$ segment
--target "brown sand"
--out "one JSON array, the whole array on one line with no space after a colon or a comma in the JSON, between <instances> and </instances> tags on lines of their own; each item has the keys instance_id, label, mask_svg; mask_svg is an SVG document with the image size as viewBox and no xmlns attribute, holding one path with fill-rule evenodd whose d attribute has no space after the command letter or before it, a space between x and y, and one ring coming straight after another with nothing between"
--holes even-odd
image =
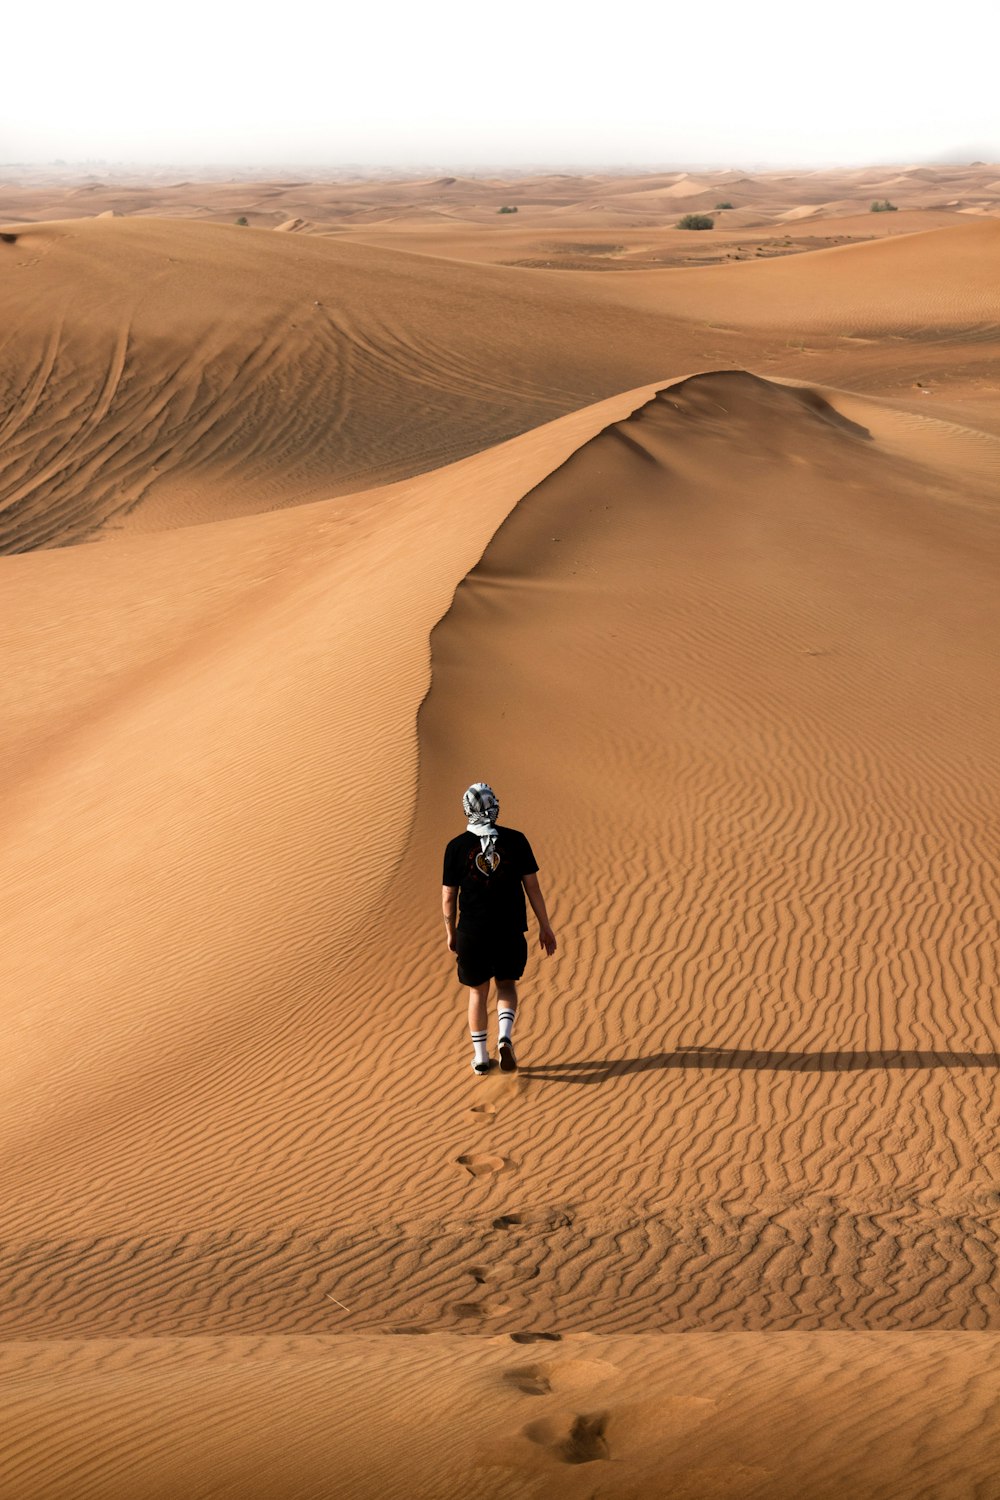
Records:
<instances>
[{"instance_id":1,"label":"brown sand","mask_svg":"<svg viewBox=\"0 0 1000 1500\"><path fill-rule=\"evenodd\" d=\"M585 1336L520 1345L500 1337L399 1339L354 1335L59 1340L11 1344L5 1352L5 1467L11 1493L172 1500L181 1495L270 1500L274 1496L402 1497L505 1496L742 1500L746 1497L890 1500L913 1494L951 1500L996 1495L997 1351L995 1341L976 1334L789 1334L771 1337L737 1334Z\"/></svg>"},{"instance_id":2,"label":"brown sand","mask_svg":"<svg viewBox=\"0 0 1000 1500\"><path fill-rule=\"evenodd\" d=\"M17 1496L997 1496L996 955L998 381L1000 223L989 217L754 263L613 273L511 266L339 237L134 216L28 224L4 245L2 523L4 1004L6 1182L0 1365L11 1384L1 1456ZM439 858L465 784L484 775L500 789L505 819L531 832L562 946L526 975L518 1076L475 1080L437 907ZM602 184L610 198L684 202L677 178ZM760 204L775 215L816 186L800 179Z\"/></svg>"}]
</instances>

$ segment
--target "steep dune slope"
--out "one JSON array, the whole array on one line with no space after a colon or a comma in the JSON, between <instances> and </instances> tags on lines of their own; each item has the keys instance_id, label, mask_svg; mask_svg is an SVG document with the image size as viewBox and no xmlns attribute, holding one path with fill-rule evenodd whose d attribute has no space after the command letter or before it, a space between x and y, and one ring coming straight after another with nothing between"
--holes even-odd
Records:
<instances>
[{"instance_id":1,"label":"steep dune slope","mask_svg":"<svg viewBox=\"0 0 1000 1500\"><path fill-rule=\"evenodd\" d=\"M331 1288L351 1329L536 1327L572 1330L987 1327L997 1323L992 1194L998 1061L991 1003L997 722L992 682L997 488L898 458L818 395L728 373L634 395L533 460L547 474L501 526L432 638L432 687L419 719L420 777L414 794L412 716L426 677L426 631L528 476L515 444L457 467L461 483L399 488L397 552L364 553L340 574L316 560L325 507L237 523L297 540L273 608L251 589L195 672L166 673L96 726L89 753L23 784L7 862L39 924L4 939L31 1004L10 1020L21 1080L5 1100L15 1160L6 1264L24 1290L3 1305L9 1330L99 1333L327 1329ZM439 852L465 783L484 774L499 786L507 817L533 833L564 944L555 961L532 967L520 1031L525 1065L515 1080L470 1078L460 1001L436 918ZM10 561L25 570L114 553L90 550ZM482 497L477 538L452 524L472 496ZM233 544L235 522L200 535Z\"/></svg>"},{"instance_id":2,"label":"steep dune slope","mask_svg":"<svg viewBox=\"0 0 1000 1500\"><path fill-rule=\"evenodd\" d=\"M107 1230L125 1221L165 1231L191 1213L199 1224L246 1211L238 1196L223 1210L213 1162L197 1209L183 1160L222 1120L235 1161L263 1148L279 1115L263 1076L252 1083L237 1055L269 1035L275 1087L296 1091L300 1065L320 1070L349 1056L329 1017L359 985L356 930L391 880L412 811L416 765L415 716L429 678L428 636L456 586L521 495L601 427L645 399L642 391L581 412L432 476L337 502L118 542L107 548L60 549L4 560L0 627L8 669L0 686L6 790L1 859L10 902L4 913L5 1032L10 1062L3 1099L5 1139L21 1158L20 1201L5 1223ZM149 1150L120 1149L142 1118ZM387 783L393 787L391 814L371 822ZM324 1121L304 1100L307 1134Z\"/></svg>"},{"instance_id":3,"label":"steep dune slope","mask_svg":"<svg viewBox=\"0 0 1000 1500\"><path fill-rule=\"evenodd\" d=\"M513 1093L499 1079L481 1149L519 1166L502 1188L504 1209L525 1196L559 1208L559 1219L515 1231L521 1266L540 1265L553 1317L577 1308L581 1327L991 1326L996 1322L994 1216L997 1039L993 1014L997 718L992 679L999 486L902 461L807 394L728 374L675 385L576 455L512 514L434 637L434 685L421 720L422 772L414 867L429 862L459 782L486 774L507 795L506 816L536 830L565 939L562 957L539 968L522 1035L527 1064ZM544 1294L527 1281L524 1307Z\"/></svg>"},{"instance_id":4,"label":"steep dune slope","mask_svg":"<svg viewBox=\"0 0 1000 1500\"><path fill-rule=\"evenodd\" d=\"M0 1471L17 1500L443 1496L880 1498L994 1495L998 1332L996 913L1000 720L995 693L1000 442L996 413L1000 223L988 220L785 260L624 275L461 263L462 248L505 239L490 196L511 184L448 180L409 185L414 213L388 225L395 186L295 197L303 183L259 185L259 222L358 223L338 240L148 217L35 225L0 245L0 552L0 675L3 1211L0 1232L0 1368L7 1391ZM561 946L551 961L534 954L522 990L517 1076L472 1077L463 1004L438 916L441 844L461 826L460 791L485 775L535 843ZM507 243L642 223L669 177L546 181ZM942 172L726 183L750 217L781 204L862 205L876 184L917 215L990 175ZM187 183L169 196L179 214L233 216L241 183L211 198ZM361 244L364 225L395 236L450 260ZM112 186L90 183L71 212L116 207ZM671 212L712 176L659 195Z\"/></svg>"},{"instance_id":5,"label":"steep dune slope","mask_svg":"<svg viewBox=\"0 0 1000 1500\"><path fill-rule=\"evenodd\" d=\"M106 219L22 228L14 245L0 244L0 546L7 553L82 539L103 525L154 530L301 503L435 467L664 373L665 320L599 306L546 278L486 267L462 268L392 251L194 222ZM686 351L685 369L698 362L689 335L666 362Z\"/></svg>"},{"instance_id":6,"label":"steep dune slope","mask_svg":"<svg viewBox=\"0 0 1000 1500\"><path fill-rule=\"evenodd\" d=\"M935 358L982 361L995 357L1000 308L1000 222L991 220L778 261L613 276L462 264L339 240L320 240L189 221L102 219L23 227L0 255L0 550L10 553L69 543L119 529L157 530L304 503L429 470L616 392L702 368L746 363L776 374L855 384L857 345L841 341L883 330L894 339L867 368L920 373L931 348Z\"/></svg>"}]
</instances>

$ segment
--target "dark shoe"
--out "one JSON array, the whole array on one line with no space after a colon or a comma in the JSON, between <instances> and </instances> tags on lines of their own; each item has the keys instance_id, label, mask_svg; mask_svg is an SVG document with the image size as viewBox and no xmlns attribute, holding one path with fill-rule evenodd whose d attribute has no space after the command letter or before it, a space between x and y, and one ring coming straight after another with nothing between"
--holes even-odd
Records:
<instances>
[{"instance_id":1,"label":"dark shoe","mask_svg":"<svg viewBox=\"0 0 1000 1500\"><path fill-rule=\"evenodd\" d=\"M472 1065L473 1070L477 1076L484 1076L489 1073L493 1065L492 1059L487 1059L486 1063L479 1063L473 1060Z\"/></svg>"},{"instance_id":2,"label":"dark shoe","mask_svg":"<svg viewBox=\"0 0 1000 1500\"><path fill-rule=\"evenodd\" d=\"M500 1070L504 1072L513 1072L517 1070L517 1062L511 1039L502 1039L499 1044L499 1062Z\"/></svg>"}]
</instances>

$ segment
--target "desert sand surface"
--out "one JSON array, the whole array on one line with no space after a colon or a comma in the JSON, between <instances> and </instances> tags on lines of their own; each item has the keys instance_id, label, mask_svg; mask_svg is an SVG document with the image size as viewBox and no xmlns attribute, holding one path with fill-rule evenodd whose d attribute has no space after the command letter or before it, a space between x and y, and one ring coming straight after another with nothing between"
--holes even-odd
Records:
<instances>
[{"instance_id":1,"label":"desert sand surface","mask_svg":"<svg viewBox=\"0 0 1000 1500\"><path fill-rule=\"evenodd\" d=\"M15 1497L683 1497L1000 1497L997 924L997 578L1000 505L1000 166L838 173L254 181L104 180L6 172L0 190L0 639L3 645L3 1209L0 1367L7 1387L0 1464ZM477 1080L439 909L441 848L463 825L461 791L484 777L534 843L560 950L530 959L516 1031L520 1071ZM729 199L739 224L677 231L676 216Z\"/></svg>"}]
</instances>

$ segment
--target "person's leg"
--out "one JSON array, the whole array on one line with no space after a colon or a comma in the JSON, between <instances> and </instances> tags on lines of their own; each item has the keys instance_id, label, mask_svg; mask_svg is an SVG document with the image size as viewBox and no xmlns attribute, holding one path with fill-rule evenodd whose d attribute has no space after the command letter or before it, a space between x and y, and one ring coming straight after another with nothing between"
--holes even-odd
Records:
<instances>
[{"instance_id":1,"label":"person's leg","mask_svg":"<svg viewBox=\"0 0 1000 1500\"><path fill-rule=\"evenodd\" d=\"M516 1059L512 1044L512 1032L518 1005L516 980L497 980L497 989L499 1032L499 1048L500 1066L503 1071L513 1071L516 1067Z\"/></svg>"},{"instance_id":2,"label":"person's leg","mask_svg":"<svg viewBox=\"0 0 1000 1500\"><path fill-rule=\"evenodd\" d=\"M476 1071L489 1071L489 1057L487 1035L487 1008L490 986L488 979L485 983L469 987L469 1027L474 1049L474 1067Z\"/></svg>"},{"instance_id":3,"label":"person's leg","mask_svg":"<svg viewBox=\"0 0 1000 1500\"><path fill-rule=\"evenodd\" d=\"M518 1002L516 981L510 980L497 980L497 993L499 1032L501 1040L510 1037L516 1015Z\"/></svg>"}]
</instances>

